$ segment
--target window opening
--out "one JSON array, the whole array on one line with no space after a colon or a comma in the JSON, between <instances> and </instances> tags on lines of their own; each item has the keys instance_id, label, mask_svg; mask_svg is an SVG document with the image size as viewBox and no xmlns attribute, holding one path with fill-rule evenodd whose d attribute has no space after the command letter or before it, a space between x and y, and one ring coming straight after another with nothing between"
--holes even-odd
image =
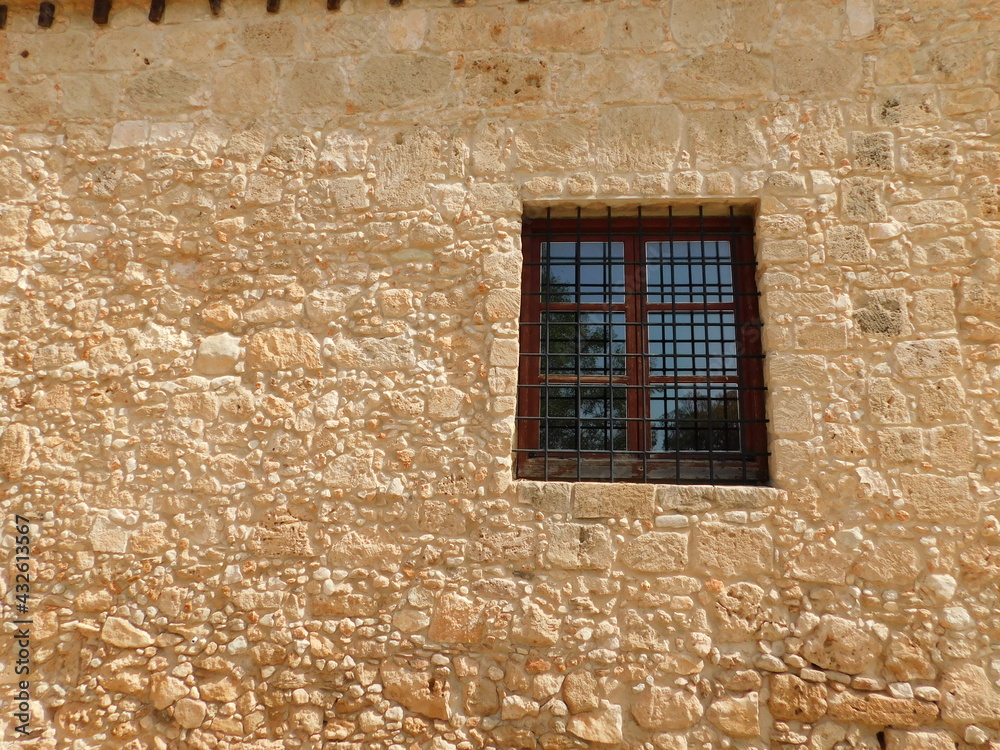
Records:
<instances>
[{"instance_id":1,"label":"window opening","mask_svg":"<svg viewBox=\"0 0 1000 750\"><path fill-rule=\"evenodd\" d=\"M552 218L550 209L544 218L524 220L524 263L518 410L517 475L523 478L580 481L630 481L672 483L764 483L767 479L766 423L752 222L731 209L727 217L706 216L702 207L696 216L647 217L639 210L634 217L583 218L580 209L574 219Z\"/></svg>"}]
</instances>

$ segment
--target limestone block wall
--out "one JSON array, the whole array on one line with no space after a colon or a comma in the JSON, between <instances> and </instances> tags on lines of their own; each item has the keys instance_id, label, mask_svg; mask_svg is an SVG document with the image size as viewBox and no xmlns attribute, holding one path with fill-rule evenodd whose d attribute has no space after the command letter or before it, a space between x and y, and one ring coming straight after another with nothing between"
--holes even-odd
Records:
<instances>
[{"instance_id":1,"label":"limestone block wall","mask_svg":"<svg viewBox=\"0 0 1000 750\"><path fill-rule=\"evenodd\" d=\"M161 25L148 23L144 5L116 0L108 27L93 25L88 4L61 2L52 29L37 28L35 10L12 6L0 44L0 488L5 572L14 553L9 517L28 514L34 523L31 748L310 750L536 748L904 750L1000 746L1000 115L1000 4L994 0L593 0L345 2L335 13L310 0L288 0L271 16L260 1L226 0L217 19L203 1L171 0ZM611 203L661 207L736 206L755 213L767 367L773 488L669 487L518 482L512 477L522 216L526 209ZM0 727L13 740L13 673L5 650ZM12 579L0 578L8 648Z\"/></svg>"}]
</instances>

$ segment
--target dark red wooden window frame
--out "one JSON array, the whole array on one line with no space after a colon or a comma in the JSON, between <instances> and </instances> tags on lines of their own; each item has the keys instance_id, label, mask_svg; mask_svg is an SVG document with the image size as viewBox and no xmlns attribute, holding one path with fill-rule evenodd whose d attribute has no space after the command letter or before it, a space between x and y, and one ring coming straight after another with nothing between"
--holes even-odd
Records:
<instances>
[{"instance_id":1,"label":"dark red wooden window frame","mask_svg":"<svg viewBox=\"0 0 1000 750\"><path fill-rule=\"evenodd\" d=\"M752 217L732 215L721 217L612 217L597 219L525 219L522 234L523 265L517 442L515 470L519 478L560 480L629 481L689 484L764 484L769 480L763 360L754 250ZM733 310L736 324L737 376L726 380L714 379L711 384L737 385L741 453L650 451L650 386L708 382L706 378L653 378L650 374L646 329L649 313L689 311ZM540 444L541 387L546 383L541 374L541 315L542 311L625 312L626 322L626 376L610 379L627 387L627 450L616 456L614 451L545 451ZM732 303L649 303L646 287L646 242L725 240L730 241L734 298ZM547 241L624 243L625 301L619 304L544 303L541 291L541 244ZM548 382L553 383L609 385L609 376L579 377ZM583 465L606 462L612 467L607 477L583 471ZM713 461L741 467L737 472L714 472Z\"/></svg>"}]
</instances>

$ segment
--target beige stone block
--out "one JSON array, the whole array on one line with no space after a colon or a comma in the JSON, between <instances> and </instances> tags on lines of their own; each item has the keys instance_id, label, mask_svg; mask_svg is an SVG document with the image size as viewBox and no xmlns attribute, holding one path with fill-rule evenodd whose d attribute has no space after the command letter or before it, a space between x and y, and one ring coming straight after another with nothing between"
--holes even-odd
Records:
<instances>
[{"instance_id":1,"label":"beige stone block","mask_svg":"<svg viewBox=\"0 0 1000 750\"><path fill-rule=\"evenodd\" d=\"M385 208L392 210L422 206L426 204L427 185L431 175L440 168L441 137L429 128L419 126L398 130L388 142L382 144L375 149L374 159L378 176L374 186L374 198Z\"/></svg>"},{"instance_id":2,"label":"beige stone block","mask_svg":"<svg viewBox=\"0 0 1000 750\"><path fill-rule=\"evenodd\" d=\"M853 568L854 574L865 581L876 583L911 586L923 568L920 555L917 548L913 544L895 540L882 540L875 543L874 549L862 552Z\"/></svg>"},{"instance_id":3,"label":"beige stone block","mask_svg":"<svg viewBox=\"0 0 1000 750\"><path fill-rule=\"evenodd\" d=\"M863 132L852 132L852 153L854 170L862 172L892 172L894 167L893 134L884 132L869 133Z\"/></svg>"},{"instance_id":4,"label":"beige stone block","mask_svg":"<svg viewBox=\"0 0 1000 750\"><path fill-rule=\"evenodd\" d=\"M521 615L516 621L512 631L513 642L536 646L552 646L558 642L561 622L561 618L557 615L546 612L540 605L525 601Z\"/></svg>"},{"instance_id":5,"label":"beige stone block","mask_svg":"<svg viewBox=\"0 0 1000 750\"><path fill-rule=\"evenodd\" d=\"M487 562L494 563L502 561L525 560L534 557L536 544L536 534L531 528L520 526L509 530L480 529L474 537L474 541L469 550L469 558L474 562Z\"/></svg>"},{"instance_id":6,"label":"beige stone block","mask_svg":"<svg viewBox=\"0 0 1000 750\"><path fill-rule=\"evenodd\" d=\"M270 558L297 557L307 557L315 554L309 535L308 524L300 521L283 510L270 511L265 521L254 526L247 546L254 554Z\"/></svg>"},{"instance_id":7,"label":"beige stone block","mask_svg":"<svg viewBox=\"0 0 1000 750\"><path fill-rule=\"evenodd\" d=\"M669 29L674 39L681 45L689 47L702 47L715 44L720 44L726 40L727 32L726 18L728 14L727 4L720 0L675 0L670 7Z\"/></svg>"},{"instance_id":8,"label":"beige stone block","mask_svg":"<svg viewBox=\"0 0 1000 750\"><path fill-rule=\"evenodd\" d=\"M657 106L653 107L615 107L607 110L598 123L595 144L598 168L610 172L628 172L671 169L681 138L681 113L675 106Z\"/></svg>"},{"instance_id":9,"label":"beige stone block","mask_svg":"<svg viewBox=\"0 0 1000 750\"><path fill-rule=\"evenodd\" d=\"M585 127L579 122L567 119L527 122L517 130L514 141L516 149L517 161L520 169L530 171L563 170L579 168L587 164L589 149L589 138Z\"/></svg>"},{"instance_id":10,"label":"beige stone block","mask_svg":"<svg viewBox=\"0 0 1000 750\"><path fill-rule=\"evenodd\" d=\"M239 338L226 333L207 337L200 343L195 363L195 369L202 373L210 375L220 375L232 372L242 352Z\"/></svg>"},{"instance_id":11,"label":"beige stone block","mask_svg":"<svg viewBox=\"0 0 1000 750\"><path fill-rule=\"evenodd\" d=\"M729 577L767 573L773 569L773 542L770 534L765 528L717 522L703 522L698 526L695 541L696 557L709 573Z\"/></svg>"},{"instance_id":12,"label":"beige stone block","mask_svg":"<svg viewBox=\"0 0 1000 750\"><path fill-rule=\"evenodd\" d=\"M956 304L954 291L947 289L926 289L914 292L913 299L913 314L916 326L932 331L950 332L955 330L956 324L955 314Z\"/></svg>"},{"instance_id":13,"label":"beige stone block","mask_svg":"<svg viewBox=\"0 0 1000 750\"><path fill-rule=\"evenodd\" d=\"M381 570L392 570L398 567L401 551L400 545L386 541L379 537L377 530L370 529L361 531L349 531L330 545L328 556L330 564L335 567L370 567Z\"/></svg>"},{"instance_id":14,"label":"beige stone block","mask_svg":"<svg viewBox=\"0 0 1000 750\"><path fill-rule=\"evenodd\" d=\"M914 699L894 698L877 693L861 694L848 691L843 693L831 695L829 702L829 717L844 722L854 722L864 725L876 727L894 726L900 728L916 728L932 724L937 720L938 708L935 704Z\"/></svg>"},{"instance_id":15,"label":"beige stone block","mask_svg":"<svg viewBox=\"0 0 1000 750\"><path fill-rule=\"evenodd\" d=\"M768 706L773 718L782 721L798 721L808 723L815 723L825 715L827 706L825 685L807 682L791 674L776 674L769 677L770 691Z\"/></svg>"},{"instance_id":16,"label":"beige stone block","mask_svg":"<svg viewBox=\"0 0 1000 750\"><path fill-rule=\"evenodd\" d=\"M968 477L948 477L926 474L904 474L900 477L904 496L918 520L950 524L970 525L976 523L979 510L978 504L971 495Z\"/></svg>"},{"instance_id":17,"label":"beige stone block","mask_svg":"<svg viewBox=\"0 0 1000 750\"><path fill-rule=\"evenodd\" d=\"M600 696L596 677L590 671L576 671L568 673L562 685L563 699L572 714L576 714L594 710L600 705Z\"/></svg>"},{"instance_id":18,"label":"beige stone block","mask_svg":"<svg viewBox=\"0 0 1000 750\"><path fill-rule=\"evenodd\" d=\"M860 429L855 426L830 423L826 425L826 444L828 452L832 455L843 458L856 459L868 455L868 450L862 438Z\"/></svg>"},{"instance_id":19,"label":"beige stone block","mask_svg":"<svg viewBox=\"0 0 1000 750\"><path fill-rule=\"evenodd\" d=\"M752 114L744 111L713 110L694 112L689 119L689 130L697 168L724 168L738 163L745 168L759 166L767 160L767 148L759 126Z\"/></svg>"},{"instance_id":20,"label":"beige stone block","mask_svg":"<svg viewBox=\"0 0 1000 750\"><path fill-rule=\"evenodd\" d=\"M965 278L961 281L958 311L962 313L980 316L995 320L1000 318L1000 283L989 283L973 278Z\"/></svg>"},{"instance_id":21,"label":"beige stone block","mask_svg":"<svg viewBox=\"0 0 1000 750\"><path fill-rule=\"evenodd\" d=\"M947 174L953 167L957 158L958 145L954 140L938 137L928 137L913 140L903 144L900 149L901 161L900 167L903 173L921 177L933 177Z\"/></svg>"},{"instance_id":22,"label":"beige stone block","mask_svg":"<svg viewBox=\"0 0 1000 750\"><path fill-rule=\"evenodd\" d=\"M991 728L1000 728L1000 693L989 678L984 668L976 663L949 667L942 676L940 688L942 694L941 707L941 717L945 723L955 726L961 726L973 723L980 723Z\"/></svg>"},{"instance_id":23,"label":"beige stone block","mask_svg":"<svg viewBox=\"0 0 1000 750\"><path fill-rule=\"evenodd\" d=\"M655 485L647 484L613 483L576 483L574 487L574 515L579 518L651 518L655 511L654 497Z\"/></svg>"},{"instance_id":24,"label":"beige stone block","mask_svg":"<svg viewBox=\"0 0 1000 750\"><path fill-rule=\"evenodd\" d=\"M163 522L144 523L140 528L131 533L130 540L130 546L133 554L142 555L157 555L163 553L173 546L171 540L167 538L167 525Z\"/></svg>"},{"instance_id":25,"label":"beige stone block","mask_svg":"<svg viewBox=\"0 0 1000 750\"><path fill-rule=\"evenodd\" d=\"M1000 105L1000 94L992 87L961 87L957 89L942 92L942 113L949 117L967 116L973 114L983 114L995 111Z\"/></svg>"},{"instance_id":26,"label":"beige stone block","mask_svg":"<svg viewBox=\"0 0 1000 750\"><path fill-rule=\"evenodd\" d=\"M960 43L950 43L944 40L934 40L939 43L924 44L917 50L915 63L918 71L933 80L948 82L967 82L982 76L984 67L984 57L976 44Z\"/></svg>"},{"instance_id":27,"label":"beige stone block","mask_svg":"<svg viewBox=\"0 0 1000 750\"><path fill-rule=\"evenodd\" d=\"M841 196L842 216L846 221L859 222L884 222L888 217L882 198L884 187L882 180L868 177L853 177L844 179L841 183Z\"/></svg>"},{"instance_id":28,"label":"beige stone block","mask_svg":"<svg viewBox=\"0 0 1000 750\"><path fill-rule=\"evenodd\" d=\"M796 328L796 345L799 350L813 350L831 353L842 351L847 348L848 338L848 327L846 323L835 322L829 323L807 323Z\"/></svg>"},{"instance_id":29,"label":"beige stone block","mask_svg":"<svg viewBox=\"0 0 1000 750\"><path fill-rule=\"evenodd\" d=\"M735 738L754 738L760 736L759 698L757 692L752 692L742 697L729 697L716 699L710 706L706 714L708 720L726 735Z\"/></svg>"},{"instance_id":30,"label":"beige stone block","mask_svg":"<svg viewBox=\"0 0 1000 750\"><path fill-rule=\"evenodd\" d=\"M28 232L28 222L30 215L30 207L7 204L0 204L0 250L23 250L26 241Z\"/></svg>"},{"instance_id":31,"label":"beige stone block","mask_svg":"<svg viewBox=\"0 0 1000 750\"><path fill-rule=\"evenodd\" d=\"M390 54L368 57L357 70L351 92L351 100L359 111L376 111L389 110L431 100L441 95L447 89L451 76L451 64L447 58L419 55Z\"/></svg>"},{"instance_id":32,"label":"beige stone block","mask_svg":"<svg viewBox=\"0 0 1000 750\"><path fill-rule=\"evenodd\" d=\"M460 416L467 401L467 396L465 392L451 386L442 386L433 389L427 400L427 410L429 415L438 419L455 419Z\"/></svg>"},{"instance_id":33,"label":"beige stone block","mask_svg":"<svg viewBox=\"0 0 1000 750\"><path fill-rule=\"evenodd\" d=\"M517 320L520 309L520 292L516 289L498 289L488 292L485 302L485 308L488 318L492 321Z\"/></svg>"},{"instance_id":34,"label":"beige stone block","mask_svg":"<svg viewBox=\"0 0 1000 750\"><path fill-rule=\"evenodd\" d=\"M182 698L174 705L173 714L174 719L182 728L189 729L194 729L199 727L203 724L207 714L207 707L205 703L199 700L188 698Z\"/></svg>"},{"instance_id":35,"label":"beige stone block","mask_svg":"<svg viewBox=\"0 0 1000 750\"><path fill-rule=\"evenodd\" d=\"M548 62L540 58L504 53L472 59L468 64L465 73L466 98L472 102L484 102L499 105L533 101L542 98L549 90L550 71Z\"/></svg>"},{"instance_id":36,"label":"beige stone block","mask_svg":"<svg viewBox=\"0 0 1000 750\"><path fill-rule=\"evenodd\" d=\"M395 701L412 711L434 719L448 720L451 714L450 701L450 688L447 680L443 680L429 672L417 669L399 659L389 659L380 664L380 674L384 688L384 695L387 699Z\"/></svg>"},{"instance_id":37,"label":"beige stone block","mask_svg":"<svg viewBox=\"0 0 1000 750\"><path fill-rule=\"evenodd\" d=\"M125 553L129 543L129 533L117 523L99 515L94 520L90 530L90 540L92 548L97 552L116 553Z\"/></svg>"},{"instance_id":38,"label":"beige stone block","mask_svg":"<svg viewBox=\"0 0 1000 750\"><path fill-rule=\"evenodd\" d=\"M878 90L873 103L873 112L876 123L887 126L903 125L908 126L932 124L938 122L940 114L937 104L936 92L933 88L924 86L896 86Z\"/></svg>"},{"instance_id":39,"label":"beige stone block","mask_svg":"<svg viewBox=\"0 0 1000 750\"><path fill-rule=\"evenodd\" d=\"M931 662L929 652L913 637L904 633L897 632L892 635L886 651L886 665L887 673L900 681L923 680L933 680L938 672Z\"/></svg>"},{"instance_id":40,"label":"beige stone block","mask_svg":"<svg viewBox=\"0 0 1000 750\"><path fill-rule=\"evenodd\" d=\"M429 499L422 502L418 508L417 517L417 524L420 529L429 533L451 536L457 536L463 534L467 529L466 518L459 509L442 500Z\"/></svg>"},{"instance_id":41,"label":"beige stone block","mask_svg":"<svg viewBox=\"0 0 1000 750\"><path fill-rule=\"evenodd\" d=\"M799 145L799 150L803 166L831 168L839 166L848 155L847 143L843 134L845 125L843 115L836 102L826 102L819 105L812 114L811 121L803 127ZM833 188L832 179L829 187Z\"/></svg>"},{"instance_id":42,"label":"beige stone block","mask_svg":"<svg viewBox=\"0 0 1000 750\"><path fill-rule=\"evenodd\" d=\"M647 573L662 573L679 571L686 567L688 560L688 533L658 532L653 531L644 534L628 543L619 555L620 562L631 569Z\"/></svg>"},{"instance_id":43,"label":"beige stone block","mask_svg":"<svg viewBox=\"0 0 1000 750\"><path fill-rule=\"evenodd\" d=\"M723 195L727 196L736 194L736 184L734 176L728 172L716 172L705 175L705 192L710 195Z\"/></svg>"},{"instance_id":44,"label":"beige stone block","mask_svg":"<svg viewBox=\"0 0 1000 750\"><path fill-rule=\"evenodd\" d=\"M200 681L198 685L200 695L202 699L210 701L223 702L235 701L239 697L242 692L240 684L233 678L228 676L214 678Z\"/></svg>"},{"instance_id":45,"label":"beige stone block","mask_svg":"<svg viewBox=\"0 0 1000 750\"><path fill-rule=\"evenodd\" d=\"M338 61L331 60L323 61L302 61L294 63L289 72L283 76L280 88L279 105L284 111L297 112L319 109L332 109L337 112L345 106L348 96L347 82L343 67Z\"/></svg>"},{"instance_id":46,"label":"beige stone block","mask_svg":"<svg viewBox=\"0 0 1000 750\"><path fill-rule=\"evenodd\" d=\"M548 563L554 567L572 570L603 570L610 567L613 556L609 529L603 526L568 523L554 523L549 526L549 545L547 553Z\"/></svg>"},{"instance_id":47,"label":"beige stone block","mask_svg":"<svg viewBox=\"0 0 1000 750\"><path fill-rule=\"evenodd\" d=\"M764 57L740 50L723 50L700 55L682 64L667 75L664 89L676 99L712 99L744 99L765 95L772 87L772 75L770 61Z\"/></svg>"},{"instance_id":48,"label":"beige stone block","mask_svg":"<svg viewBox=\"0 0 1000 750\"><path fill-rule=\"evenodd\" d=\"M101 629L100 636L102 640L111 645L120 648L143 648L153 644L153 638L146 632L140 629L127 620L113 616L106 619Z\"/></svg>"},{"instance_id":49,"label":"beige stone block","mask_svg":"<svg viewBox=\"0 0 1000 750\"><path fill-rule=\"evenodd\" d=\"M739 42L763 42L770 38L775 18L775 0L735 0L728 5L731 16L731 24L730 35L733 40Z\"/></svg>"},{"instance_id":50,"label":"beige stone block","mask_svg":"<svg viewBox=\"0 0 1000 750\"><path fill-rule=\"evenodd\" d=\"M882 649L881 643L863 627L856 622L831 615L824 615L815 631L806 639L803 650L804 657L821 668L834 670L851 674L858 674L867 669L880 654Z\"/></svg>"},{"instance_id":51,"label":"beige stone block","mask_svg":"<svg viewBox=\"0 0 1000 750\"><path fill-rule=\"evenodd\" d=\"M870 378L867 383L867 401L872 420L876 424L907 424L911 421L910 416L910 411L906 395L887 378Z\"/></svg>"},{"instance_id":52,"label":"beige stone block","mask_svg":"<svg viewBox=\"0 0 1000 750\"><path fill-rule=\"evenodd\" d=\"M675 174L674 181L674 189L677 195L699 195L702 191L703 178L700 173L693 171L686 171Z\"/></svg>"},{"instance_id":53,"label":"beige stone block","mask_svg":"<svg viewBox=\"0 0 1000 750\"><path fill-rule=\"evenodd\" d=\"M719 485L714 489L714 507L719 510L743 510L767 508L774 508L782 504L787 498L787 494L782 490L766 487L748 487Z\"/></svg>"},{"instance_id":54,"label":"beige stone block","mask_svg":"<svg viewBox=\"0 0 1000 750\"><path fill-rule=\"evenodd\" d=\"M403 337L383 338L362 338L354 339L340 338L324 342L324 349L332 364L343 369L359 369L369 371L387 371L406 370L413 367L416 361L413 340ZM250 348L248 346L248 360Z\"/></svg>"},{"instance_id":55,"label":"beige stone block","mask_svg":"<svg viewBox=\"0 0 1000 750\"><path fill-rule=\"evenodd\" d=\"M506 214L512 218L520 210L521 204L514 187L504 183L478 183L471 188L470 203L472 209L497 216Z\"/></svg>"},{"instance_id":56,"label":"beige stone block","mask_svg":"<svg viewBox=\"0 0 1000 750\"><path fill-rule=\"evenodd\" d=\"M479 643L483 637L485 626L485 608L483 604L456 593L442 593L437 599L428 634L431 639L445 643L457 643L470 644Z\"/></svg>"},{"instance_id":57,"label":"beige stone block","mask_svg":"<svg viewBox=\"0 0 1000 750\"><path fill-rule=\"evenodd\" d=\"M961 366L961 350L957 339L952 338L944 339L928 339L910 342L901 342L894 347L894 353L901 375L908 378L945 377L950 375Z\"/></svg>"},{"instance_id":58,"label":"beige stone block","mask_svg":"<svg viewBox=\"0 0 1000 750\"><path fill-rule=\"evenodd\" d=\"M781 93L812 98L854 92L862 79L861 55L857 52L811 46L780 48L774 56L776 90Z\"/></svg>"},{"instance_id":59,"label":"beige stone block","mask_svg":"<svg viewBox=\"0 0 1000 750\"><path fill-rule=\"evenodd\" d=\"M608 23L607 15L602 7L592 7L560 6L556 5L547 7L529 15L527 25L531 48L536 49L579 52L595 51L604 41Z\"/></svg>"},{"instance_id":60,"label":"beige stone block","mask_svg":"<svg viewBox=\"0 0 1000 750\"><path fill-rule=\"evenodd\" d=\"M597 744L612 745L621 743L623 738L622 729L622 707L603 700L600 709L584 714L573 715L566 726L570 733L586 741Z\"/></svg>"},{"instance_id":61,"label":"beige stone block","mask_svg":"<svg viewBox=\"0 0 1000 750\"><path fill-rule=\"evenodd\" d=\"M845 225L830 227L826 232L826 249L828 257L835 263L850 265L871 263L874 258L874 253L862 228L850 225Z\"/></svg>"},{"instance_id":62,"label":"beige stone block","mask_svg":"<svg viewBox=\"0 0 1000 750\"><path fill-rule=\"evenodd\" d=\"M926 422L934 422L946 419L960 418L964 415L966 402L964 389L959 381L953 377L940 380L920 385L918 393L918 413L921 419Z\"/></svg>"},{"instance_id":63,"label":"beige stone block","mask_svg":"<svg viewBox=\"0 0 1000 750\"><path fill-rule=\"evenodd\" d=\"M695 485L670 485L656 487L655 498L656 506L664 512L689 513L700 513L715 506L717 487L707 485L703 486Z\"/></svg>"},{"instance_id":64,"label":"beige stone block","mask_svg":"<svg viewBox=\"0 0 1000 750\"><path fill-rule=\"evenodd\" d=\"M162 673L154 673L150 679L150 697L155 709L162 710L173 704L178 700L188 695L189 689L181 680Z\"/></svg>"},{"instance_id":65,"label":"beige stone block","mask_svg":"<svg viewBox=\"0 0 1000 750\"><path fill-rule=\"evenodd\" d=\"M303 367L310 369L320 368L319 345L315 338L307 332L297 329L271 329L251 335L247 348L247 364L250 368L268 370L282 370Z\"/></svg>"},{"instance_id":66,"label":"beige stone block","mask_svg":"<svg viewBox=\"0 0 1000 750\"><path fill-rule=\"evenodd\" d=\"M269 18L265 20L244 24L239 32L239 41L251 56L263 58L295 55L299 25L291 18Z\"/></svg>"},{"instance_id":67,"label":"beige stone block","mask_svg":"<svg viewBox=\"0 0 1000 750\"><path fill-rule=\"evenodd\" d=\"M877 434L877 446L879 455L888 463L916 463L923 455L922 431L916 428L908 427L896 427L879 430Z\"/></svg>"},{"instance_id":68,"label":"beige stone block","mask_svg":"<svg viewBox=\"0 0 1000 750\"><path fill-rule=\"evenodd\" d=\"M265 59L240 62L218 70L212 89L213 109L219 112L238 112L248 114L263 114L273 105L276 93L277 76L273 62Z\"/></svg>"},{"instance_id":69,"label":"beige stone block","mask_svg":"<svg viewBox=\"0 0 1000 750\"><path fill-rule=\"evenodd\" d=\"M761 244L759 256L762 263L797 263L809 259L809 244L804 240L772 240Z\"/></svg>"},{"instance_id":70,"label":"beige stone block","mask_svg":"<svg viewBox=\"0 0 1000 750\"><path fill-rule=\"evenodd\" d=\"M902 222L912 224L953 224L965 221L967 217L967 210L961 202L948 200L925 200L915 204L898 206L893 209L893 217Z\"/></svg>"},{"instance_id":71,"label":"beige stone block","mask_svg":"<svg viewBox=\"0 0 1000 750\"><path fill-rule=\"evenodd\" d=\"M122 90L122 78L106 73L73 73L60 76L60 89L63 93L59 104L62 112L67 116L73 118L88 118L100 119L106 117L117 109Z\"/></svg>"},{"instance_id":72,"label":"beige stone block","mask_svg":"<svg viewBox=\"0 0 1000 750\"><path fill-rule=\"evenodd\" d=\"M830 39L839 39L845 35L845 9L843 3L796 3L782 6L777 21L776 35L779 39L788 40L796 44L811 43L820 43Z\"/></svg>"},{"instance_id":73,"label":"beige stone block","mask_svg":"<svg viewBox=\"0 0 1000 750\"><path fill-rule=\"evenodd\" d=\"M610 47L614 49L640 49L651 52L659 50L666 39L667 26L664 22L663 11L657 7L634 7L629 14L611 14L609 19L610 27Z\"/></svg>"},{"instance_id":74,"label":"beige stone block","mask_svg":"<svg viewBox=\"0 0 1000 750\"><path fill-rule=\"evenodd\" d=\"M14 423L7 426L0 435L0 476L10 482L17 482L23 475L27 467L32 445L31 434L27 426L19 423Z\"/></svg>"},{"instance_id":75,"label":"beige stone block","mask_svg":"<svg viewBox=\"0 0 1000 750\"><path fill-rule=\"evenodd\" d=\"M812 435L814 428L812 409L812 400L806 391L773 391L770 395L770 412L772 427L776 435L782 437L804 437Z\"/></svg>"},{"instance_id":76,"label":"beige stone block","mask_svg":"<svg viewBox=\"0 0 1000 750\"><path fill-rule=\"evenodd\" d=\"M688 729L696 724L704 715L704 708L696 696L687 691L653 685L641 692L637 698L632 701L631 714L642 728L655 731Z\"/></svg>"},{"instance_id":77,"label":"beige stone block","mask_svg":"<svg viewBox=\"0 0 1000 750\"><path fill-rule=\"evenodd\" d=\"M545 513L569 513L571 509L571 494L572 484L565 482L547 482L522 480L517 483L517 495L520 503L529 505L540 512Z\"/></svg>"},{"instance_id":78,"label":"beige stone block","mask_svg":"<svg viewBox=\"0 0 1000 750\"><path fill-rule=\"evenodd\" d=\"M771 214L760 216L758 220L757 235L763 241L782 240L786 239L802 241L807 232L805 221L801 216L794 214Z\"/></svg>"},{"instance_id":79,"label":"beige stone block","mask_svg":"<svg viewBox=\"0 0 1000 750\"><path fill-rule=\"evenodd\" d=\"M934 466L943 467L962 472L971 470L975 466L974 443L974 434L971 425L946 425L933 428L929 433L929 455L930 461Z\"/></svg>"},{"instance_id":80,"label":"beige stone block","mask_svg":"<svg viewBox=\"0 0 1000 750\"><path fill-rule=\"evenodd\" d=\"M834 312L836 308L836 299L831 292L796 292L777 289L765 292L763 301L770 312L777 313L787 312L803 316L812 316Z\"/></svg>"},{"instance_id":81,"label":"beige stone block","mask_svg":"<svg viewBox=\"0 0 1000 750\"><path fill-rule=\"evenodd\" d=\"M851 561L850 556L840 549L821 544L814 543L805 546L799 554L793 561L791 575L798 580L815 583L844 584Z\"/></svg>"},{"instance_id":82,"label":"beige stone block","mask_svg":"<svg viewBox=\"0 0 1000 750\"><path fill-rule=\"evenodd\" d=\"M24 85L8 85L0 88L0 121L9 125L15 125L41 121L47 119L52 113L56 106L56 88L55 79L51 78L40 83Z\"/></svg>"},{"instance_id":83,"label":"beige stone block","mask_svg":"<svg viewBox=\"0 0 1000 750\"><path fill-rule=\"evenodd\" d=\"M509 26L502 9L489 7L474 8L470 7L457 14L451 9L436 10L428 13L427 45L445 52L456 50L493 50L498 43L502 44L509 35Z\"/></svg>"},{"instance_id":84,"label":"beige stone block","mask_svg":"<svg viewBox=\"0 0 1000 750\"><path fill-rule=\"evenodd\" d=\"M886 740L886 750L954 750L957 744L955 738L945 731L909 731L893 729L888 729L885 734Z\"/></svg>"},{"instance_id":85,"label":"beige stone block","mask_svg":"<svg viewBox=\"0 0 1000 750\"><path fill-rule=\"evenodd\" d=\"M189 109L196 103L196 96L200 87L200 79L194 75L172 68L159 68L142 72L129 80L125 87L124 94L125 103L130 110L144 114L171 114Z\"/></svg>"}]
</instances>

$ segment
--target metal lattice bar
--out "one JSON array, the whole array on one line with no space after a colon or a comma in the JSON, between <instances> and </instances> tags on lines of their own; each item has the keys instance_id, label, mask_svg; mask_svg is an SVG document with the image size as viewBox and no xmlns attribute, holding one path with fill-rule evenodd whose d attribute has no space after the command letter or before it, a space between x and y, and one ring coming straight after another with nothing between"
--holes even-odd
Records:
<instances>
[{"instance_id":1,"label":"metal lattice bar","mask_svg":"<svg viewBox=\"0 0 1000 750\"><path fill-rule=\"evenodd\" d=\"M525 221L521 364L519 380L517 475L534 479L757 484L767 480L766 425L752 223L731 210L726 217L708 217L702 208L695 217L646 217L639 210L630 220L612 216L610 209L602 219L584 219L580 210L572 219L545 218Z\"/></svg>"}]
</instances>

